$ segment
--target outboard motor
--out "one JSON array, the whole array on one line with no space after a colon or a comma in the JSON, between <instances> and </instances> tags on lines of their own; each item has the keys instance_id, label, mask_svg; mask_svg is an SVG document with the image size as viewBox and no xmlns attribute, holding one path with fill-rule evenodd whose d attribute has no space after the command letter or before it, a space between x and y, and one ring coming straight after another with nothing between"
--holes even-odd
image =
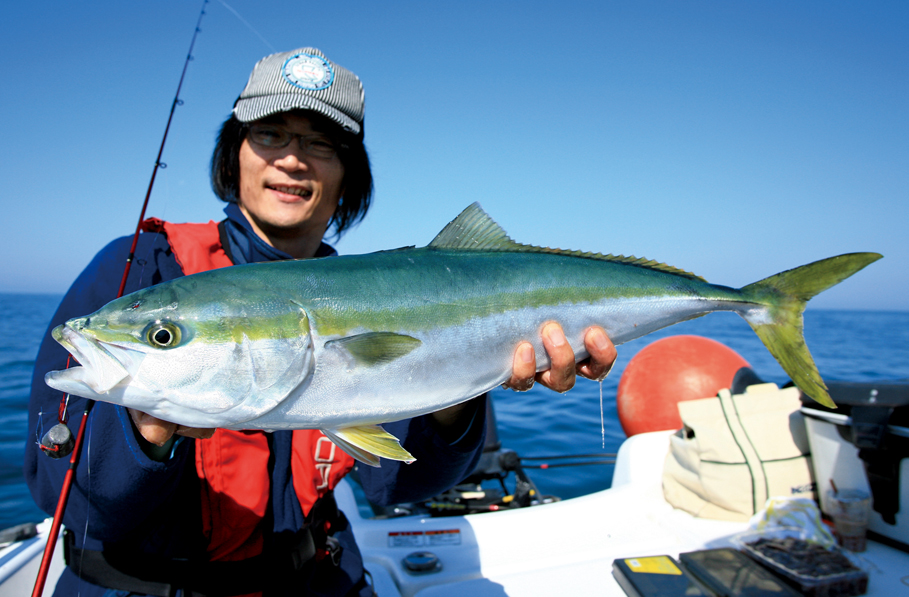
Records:
<instances>
[{"instance_id":1,"label":"outboard motor","mask_svg":"<svg viewBox=\"0 0 909 597\"><path fill-rule=\"evenodd\" d=\"M830 487L831 479L840 489L850 483L860 489L866 483L873 499L873 508L880 516L880 523L872 518L869 530L906 544L909 531L909 480L905 478L909 467L909 421L909 380L903 381L863 382L832 381L827 383L830 395L839 408L834 410L823 407L804 395L802 413L806 416L814 463L819 488ZM818 450L820 442L838 441L842 444L839 450ZM821 492L822 510L825 510L825 492ZM835 454L835 461L829 462L831 452ZM846 449L850 444L855 450Z\"/></svg>"}]
</instances>

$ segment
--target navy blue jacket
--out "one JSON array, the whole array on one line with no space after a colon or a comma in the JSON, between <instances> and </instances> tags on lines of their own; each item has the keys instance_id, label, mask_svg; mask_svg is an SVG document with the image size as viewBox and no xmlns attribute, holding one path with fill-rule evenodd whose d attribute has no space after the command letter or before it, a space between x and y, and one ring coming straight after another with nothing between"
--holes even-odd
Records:
<instances>
[{"instance_id":1,"label":"navy blue jacket","mask_svg":"<svg viewBox=\"0 0 909 597\"><path fill-rule=\"evenodd\" d=\"M90 412L80 462L64 518L65 526L75 533L75 545L90 550L114 550L120 553L151 554L172 558L201 558L205 551L200 514L200 484L194 470L194 441L178 439L169 458L161 463L149 458L125 408L100 402ZM53 515L70 458L55 460L41 454L36 442L56 423L61 394L44 384L45 372L66 368L67 352L50 337L50 330L71 318L92 313L116 296L132 237L123 237L108 244L76 279L54 315L37 357L29 406L29 429L23 472L35 501L45 512ZM423 500L452 486L473 470L480 456L485 432L485 402L475 399L476 416L466 434L451 445L437 434L428 416L384 425L418 460L410 465L384 460L380 469L364 466L357 468L367 496L376 505ZM271 433L273 459L270 512L275 537L297 531L305 521L290 478L291 431ZM127 293L184 275L164 236L154 233L141 233L126 286ZM235 204L226 206L227 251L236 264L290 258L260 240ZM343 547L340 566L319 574L318 587L310 584L313 594L346 595L363 577L362 561L350 528L345 528L335 535ZM68 568L57 585L56 595L102 596L107 590L80 579ZM85 401L72 395L67 410L74 435L77 430ZM334 249L323 243L317 256L335 255Z\"/></svg>"}]
</instances>

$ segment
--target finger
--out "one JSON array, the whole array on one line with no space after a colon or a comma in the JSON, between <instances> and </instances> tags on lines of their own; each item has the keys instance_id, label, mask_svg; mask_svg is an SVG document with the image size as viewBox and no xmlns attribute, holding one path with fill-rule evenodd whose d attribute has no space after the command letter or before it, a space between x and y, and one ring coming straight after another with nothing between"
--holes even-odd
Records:
<instances>
[{"instance_id":1,"label":"finger","mask_svg":"<svg viewBox=\"0 0 909 597\"><path fill-rule=\"evenodd\" d=\"M135 426L140 435L147 441L158 446L163 446L174 434L177 428L176 424L161 420L146 413L133 409L127 409Z\"/></svg>"},{"instance_id":2,"label":"finger","mask_svg":"<svg viewBox=\"0 0 909 597\"><path fill-rule=\"evenodd\" d=\"M575 356L573 350L568 342L560 325L554 322L550 322L543 327L542 334L543 344L551 363L551 368L537 375L537 381L556 392L566 392L574 386L576 378Z\"/></svg>"},{"instance_id":3,"label":"finger","mask_svg":"<svg viewBox=\"0 0 909 597\"><path fill-rule=\"evenodd\" d=\"M535 357L535 353L532 345L528 342L521 342L516 349L513 362L513 372L511 378L502 386L517 391L528 391L534 384L534 377L536 372Z\"/></svg>"},{"instance_id":4,"label":"finger","mask_svg":"<svg viewBox=\"0 0 909 597\"><path fill-rule=\"evenodd\" d=\"M209 439L214 435L215 429L213 428L195 428L182 426L178 426L175 432L175 435L199 439Z\"/></svg>"},{"instance_id":5,"label":"finger","mask_svg":"<svg viewBox=\"0 0 909 597\"><path fill-rule=\"evenodd\" d=\"M583 377L597 381L603 381L614 365L617 355L616 348L603 329L597 326L589 328L585 336L585 345L590 357L578 364L577 371Z\"/></svg>"}]
</instances>

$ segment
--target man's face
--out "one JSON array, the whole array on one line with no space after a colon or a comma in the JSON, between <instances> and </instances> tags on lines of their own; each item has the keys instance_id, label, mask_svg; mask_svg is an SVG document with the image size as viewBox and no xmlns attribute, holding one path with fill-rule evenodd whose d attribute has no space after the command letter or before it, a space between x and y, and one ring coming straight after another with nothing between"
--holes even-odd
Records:
<instances>
[{"instance_id":1,"label":"man's face","mask_svg":"<svg viewBox=\"0 0 909 597\"><path fill-rule=\"evenodd\" d=\"M293 239L310 236L321 240L336 209L343 191L344 167L336 153L328 157L315 157L302 151L298 137L294 137L285 148L270 147L251 141L249 134L241 145L239 155L239 206L249 219L258 235L268 242L270 237ZM282 113L257 122L320 142L319 137L330 143L328 137L314 130L310 119L298 113Z\"/></svg>"}]
</instances>

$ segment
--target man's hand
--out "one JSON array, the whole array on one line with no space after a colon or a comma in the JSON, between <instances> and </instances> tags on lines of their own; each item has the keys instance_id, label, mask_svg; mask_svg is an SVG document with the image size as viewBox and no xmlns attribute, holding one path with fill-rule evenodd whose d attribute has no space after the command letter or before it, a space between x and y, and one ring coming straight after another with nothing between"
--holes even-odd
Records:
<instances>
[{"instance_id":1,"label":"man's hand","mask_svg":"<svg viewBox=\"0 0 909 597\"><path fill-rule=\"evenodd\" d=\"M555 322L549 322L542 328L542 342L551 362L551 369L537 373L536 368L534 347L528 342L523 342L516 347L512 378L502 386L518 391L525 391L531 388L536 380L548 388L558 392L566 392L574 386L578 374L586 378L598 381L604 379L611 369L615 361L617 353L615 347L602 328L595 326L588 329L585 335L585 346L591 357L575 365L575 355L564 334L560 325Z\"/></svg>"}]
</instances>

